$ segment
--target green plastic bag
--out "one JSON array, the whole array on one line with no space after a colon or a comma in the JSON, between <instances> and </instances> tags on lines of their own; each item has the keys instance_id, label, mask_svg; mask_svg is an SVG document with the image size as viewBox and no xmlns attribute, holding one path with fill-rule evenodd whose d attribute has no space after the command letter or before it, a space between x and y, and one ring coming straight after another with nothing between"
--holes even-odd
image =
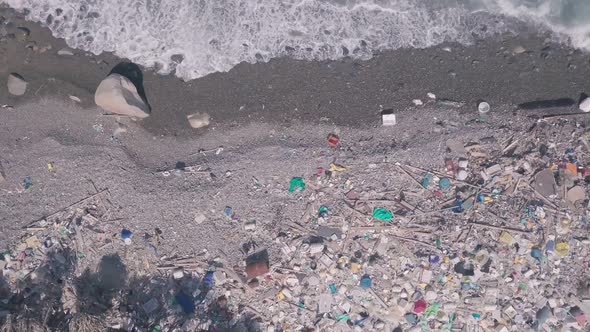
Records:
<instances>
[{"instance_id":1,"label":"green plastic bag","mask_svg":"<svg viewBox=\"0 0 590 332\"><path fill-rule=\"evenodd\" d=\"M393 216L392 212L384 208L375 208L373 211L373 216L375 219L382 220L388 222L392 221Z\"/></svg>"},{"instance_id":2,"label":"green plastic bag","mask_svg":"<svg viewBox=\"0 0 590 332\"><path fill-rule=\"evenodd\" d=\"M293 192L298 189L302 192L305 188L305 184L302 178L300 177L293 177L290 181L290 185L289 192Z\"/></svg>"}]
</instances>

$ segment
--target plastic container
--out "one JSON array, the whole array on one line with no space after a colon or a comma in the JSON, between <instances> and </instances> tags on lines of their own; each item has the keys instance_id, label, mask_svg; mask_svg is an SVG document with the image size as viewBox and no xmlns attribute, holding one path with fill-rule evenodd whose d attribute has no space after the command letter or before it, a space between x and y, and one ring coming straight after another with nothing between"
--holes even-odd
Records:
<instances>
[{"instance_id":1,"label":"plastic container","mask_svg":"<svg viewBox=\"0 0 590 332\"><path fill-rule=\"evenodd\" d=\"M491 108L489 104L488 103L484 101L485 102L480 102L478 106L478 112L481 114L485 114L489 112Z\"/></svg>"}]
</instances>

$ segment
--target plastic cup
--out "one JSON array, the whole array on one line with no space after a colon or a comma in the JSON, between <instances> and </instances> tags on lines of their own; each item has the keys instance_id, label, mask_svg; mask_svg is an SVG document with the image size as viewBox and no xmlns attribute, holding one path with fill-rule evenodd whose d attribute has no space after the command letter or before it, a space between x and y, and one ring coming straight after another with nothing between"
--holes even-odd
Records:
<instances>
[{"instance_id":1,"label":"plastic cup","mask_svg":"<svg viewBox=\"0 0 590 332\"><path fill-rule=\"evenodd\" d=\"M486 102L480 102L478 106L478 111L480 114L484 114L489 112L491 108L489 104Z\"/></svg>"}]
</instances>

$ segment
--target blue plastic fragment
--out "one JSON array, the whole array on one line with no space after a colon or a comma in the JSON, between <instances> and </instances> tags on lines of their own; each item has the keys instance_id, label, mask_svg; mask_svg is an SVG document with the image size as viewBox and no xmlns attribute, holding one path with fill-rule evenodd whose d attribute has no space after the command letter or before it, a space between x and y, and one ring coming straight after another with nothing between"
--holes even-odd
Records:
<instances>
[{"instance_id":1,"label":"blue plastic fragment","mask_svg":"<svg viewBox=\"0 0 590 332\"><path fill-rule=\"evenodd\" d=\"M209 288L210 288L213 286L214 282L214 272L212 271L208 271L205 275L203 281L204 284Z\"/></svg>"},{"instance_id":2,"label":"blue plastic fragment","mask_svg":"<svg viewBox=\"0 0 590 332\"><path fill-rule=\"evenodd\" d=\"M366 289L371 288L372 284L372 280L370 276L368 274L364 274L366 275L363 275L360 281L360 287Z\"/></svg>"}]
</instances>

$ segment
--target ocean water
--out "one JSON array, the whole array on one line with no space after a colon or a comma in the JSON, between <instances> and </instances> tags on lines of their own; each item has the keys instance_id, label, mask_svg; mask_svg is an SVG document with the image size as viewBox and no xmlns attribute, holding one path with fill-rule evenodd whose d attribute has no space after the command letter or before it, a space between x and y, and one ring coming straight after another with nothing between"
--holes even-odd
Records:
<instances>
[{"instance_id":1,"label":"ocean water","mask_svg":"<svg viewBox=\"0 0 590 332\"><path fill-rule=\"evenodd\" d=\"M337 59L348 56L361 59L370 59L378 51L407 47L423 48L449 41L470 44L474 39L514 30L515 22L524 22L537 28L551 30L565 42L590 51L590 0L0 0L18 10L26 10L28 19L40 22L50 28L54 35L65 39L70 46L98 54L109 51L145 66L154 67L162 74L173 72L183 79L188 80L204 76L210 73L229 70L240 62L254 63L284 56L305 60Z\"/></svg>"}]
</instances>

